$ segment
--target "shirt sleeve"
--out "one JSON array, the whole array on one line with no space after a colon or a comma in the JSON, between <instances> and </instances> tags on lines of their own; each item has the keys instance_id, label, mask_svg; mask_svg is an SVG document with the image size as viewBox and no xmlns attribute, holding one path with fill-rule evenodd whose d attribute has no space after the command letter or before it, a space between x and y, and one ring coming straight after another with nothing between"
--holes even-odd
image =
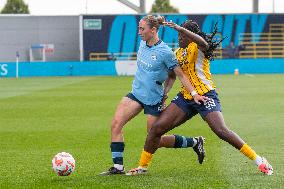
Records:
<instances>
[{"instance_id":1,"label":"shirt sleeve","mask_svg":"<svg viewBox=\"0 0 284 189\"><path fill-rule=\"evenodd\" d=\"M173 70L178 64L178 62L174 53L170 50L165 56L164 59L165 57L164 61L166 65L169 70Z\"/></svg>"}]
</instances>

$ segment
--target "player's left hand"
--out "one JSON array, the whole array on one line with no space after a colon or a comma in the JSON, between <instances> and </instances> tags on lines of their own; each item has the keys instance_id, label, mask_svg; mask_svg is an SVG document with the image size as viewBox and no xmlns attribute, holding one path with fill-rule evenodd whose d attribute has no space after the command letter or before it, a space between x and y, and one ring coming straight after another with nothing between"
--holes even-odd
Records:
<instances>
[{"instance_id":1,"label":"player's left hand","mask_svg":"<svg viewBox=\"0 0 284 189\"><path fill-rule=\"evenodd\" d=\"M165 26L168 26L177 30L178 30L180 26L175 23L171 21L169 22L163 22L164 27Z\"/></svg>"}]
</instances>

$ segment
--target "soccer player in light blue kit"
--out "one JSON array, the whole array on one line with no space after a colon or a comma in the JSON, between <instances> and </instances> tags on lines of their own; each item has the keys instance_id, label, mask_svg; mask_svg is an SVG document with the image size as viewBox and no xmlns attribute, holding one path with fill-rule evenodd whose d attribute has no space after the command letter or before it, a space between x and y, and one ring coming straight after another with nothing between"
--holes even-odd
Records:
<instances>
[{"instance_id":1,"label":"soccer player in light blue kit","mask_svg":"<svg viewBox=\"0 0 284 189\"><path fill-rule=\"evenodd\" d=\"M144 109L144 112L147 116L147 131L149 131L163 109L164 101L167 97L167 94L172 87L176 77L177 76L188 91L190 91L196 103L205 102L208 97L201 96L196 93L190 82L184 74L179 66L174 54L170 48L162 41L158 38L158 30L160 25L163 24L164 19L161 17L157 17L149 15L142 18L139 23L139 34L142 39L138 52L137 59L137 64L138 66L132 86L132 91L122 99L117 107L111 126L111 144L110 146L112 155L113 165L109 170L101 173L101 175L108 175L125 174L123 162L124 142L122 130L125 124L137 115ZM161 140L159 147L176 148L185 148L192 147L198 156L199 163L202 163L205 153L203 145L204 141L203 137L196 137L194 138L177 135L164 135Z\"/></svg>"}]
</instances>

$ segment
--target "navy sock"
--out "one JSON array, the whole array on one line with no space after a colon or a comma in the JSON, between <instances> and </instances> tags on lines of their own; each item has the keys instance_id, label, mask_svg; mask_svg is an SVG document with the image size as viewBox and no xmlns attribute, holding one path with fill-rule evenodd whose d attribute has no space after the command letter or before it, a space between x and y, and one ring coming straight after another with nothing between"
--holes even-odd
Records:
<instances>
[{"instance_id":1,"label":"navy sock","mask_svg":"<svg viewBox=\"0 0 284 189\"><path fill-rule=\"evenodd\" d=\"M190 137L187 137L178 135L174 135L175 137L175 143L174 148L184 148L193 147L194 143L194 139Z\"/></svg>"},{"instance_id":2,"label":"navy sock","mask_svg":"<svg viewBox=\"0 0 284 189\"><path fill-rule=\"evenodd\" d=\"M112 142L110 146L112 154L113 163L116 164L123 165L123 159L124 145L125 147L124 142Z\"/></svg>"}]
</instances>

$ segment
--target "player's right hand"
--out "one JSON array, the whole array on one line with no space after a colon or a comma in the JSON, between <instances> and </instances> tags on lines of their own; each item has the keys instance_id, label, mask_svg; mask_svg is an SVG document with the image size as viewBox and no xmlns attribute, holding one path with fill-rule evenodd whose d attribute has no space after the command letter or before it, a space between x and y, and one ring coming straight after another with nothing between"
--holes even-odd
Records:
<instances>
[{"instance_id":1,"label":"player's right hand","mask_svg":"<svg viewBox=\"0 0 284 189\"><path fill-rule=\"evenodd\" d=\"M207 100L211 99L205 96L201 96L198 94L197 94L193 96L194 101L199 105L203 102L204 104Z\"/></svg>"},{"instance_id":2,"label":"player's right hand","mask_svg":"<svg viewBox=\"0 0 284 189\"><path fill-rule=\"evenodd\" d=\"M163 110L165 109L167 105L166 106L166 101L168 97L167 94L164 94L164 96L162 100Z\"/></svg>"}]
</instances>

